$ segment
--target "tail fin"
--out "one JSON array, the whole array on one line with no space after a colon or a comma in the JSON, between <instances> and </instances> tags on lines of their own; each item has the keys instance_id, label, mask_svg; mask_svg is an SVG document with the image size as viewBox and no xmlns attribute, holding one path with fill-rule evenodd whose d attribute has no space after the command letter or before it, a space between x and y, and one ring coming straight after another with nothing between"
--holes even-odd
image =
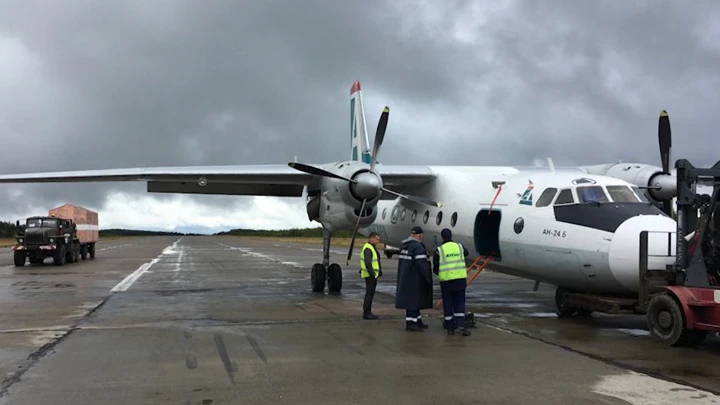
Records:
<instances>
[{"instance_id":1,"label":"tail fin","mask_svg":"<svg viewBox=\"0 0 720 405\"><path fill-rule=\"evenodd\" d=\"M359 81L355 81L351 89L350 107L351 135L351 160L356 161L360 161L371 164L371 154L366 125L362 95L361 86Z\"/></svg>"}]
</instances>

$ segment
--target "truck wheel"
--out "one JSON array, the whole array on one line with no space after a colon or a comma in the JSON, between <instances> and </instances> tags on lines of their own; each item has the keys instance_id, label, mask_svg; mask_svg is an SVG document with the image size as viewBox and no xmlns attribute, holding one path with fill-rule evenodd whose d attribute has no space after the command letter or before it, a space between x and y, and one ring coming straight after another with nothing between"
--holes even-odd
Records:
<instances>
[{"instance_id":1,"label":"truck wheel","mask_svg":"<svg viewBox=\"0 0 720 405\"><path fill-rule=\"evenodd\" d=\"M95 258L95 244L93 243L94 244L90 244L88 249L89 251L90 258L93 259Z\"/></svg>"},{"instance_id":2,"label":"truck wheel","mask_svg":"<svg viewBox=\"0 0 720 405\"><path fill-rule=\"evenodd\" d=\"M686 328L683 309L671 295L663 293L655 296L651 299L648 306L647 317L648 328L652 336L658 340L663 344L670 346L675 346L686 345L688 343L688 336L694 333Z\"/></svg>"},{"instance_id":3,"label":"truck wheel","mask_svg":"<svg viewBox=\"0 0 720 405\"><path fill-rule=\"evenodd\" d=\"M79 262L80 260L80 245L75 243L73 251L74 253L74 262Z\"/></svg>"},{"instance_id":4,"label":"truck wheel","mask_svg":"<svg viewBox=\"0 0 720 405\"><path fill-rule=\"evenodd\" d=\"M87 259L88 249L88 245L82 245L80 251L81 258L82 260L86 260Z\"/></svg>"},{"instance_id":5,"label":"truck wheel","mask_svg":"<svg viewBox=\"0 0 720 405\"><path fill-rule=\"evenodd\" d=\"M73 263L75 260L74 250L72 246L73 245L70 245L66 252L66 262L69 263Z\"/></svg>"},{"instance_id":6,"label":"truck wheel","mask_svg":"<svg viewBox=\"0 0 720 405\"><path fill-rule=\"evenodd\" d=\"M26 253L23 251L15 251L14 254L14 263L16 267L22 267L25 265L26 259Z\"/></svg>"},{"instance_id":7,"label":"truck wheel","mask_svg":"<svg viewBox=\"0 0 720 405\"><path fill-rule=\"evenodd\" d=\"M53 256L54 265L61 266L65 264L66 255L65 252L65 246L61 245L55 252Z\"/></svg>"}]
</instances>

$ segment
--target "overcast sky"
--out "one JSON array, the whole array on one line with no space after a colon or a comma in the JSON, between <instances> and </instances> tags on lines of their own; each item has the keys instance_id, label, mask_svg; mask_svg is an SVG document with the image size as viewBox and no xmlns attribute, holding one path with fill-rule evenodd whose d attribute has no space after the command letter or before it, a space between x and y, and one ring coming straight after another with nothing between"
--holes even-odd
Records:
<instances>
[{"instance_id":1,"label":"overcast sky","mask_svg":"<svg viewBox=\"0 0 720 405\"><path fill-rule=\"evenodd\" d=\"M391 116L380 159L387 164L471 164L531 165L552 155L556 165L597 164L621 160L660 164L656 131L659 110L668 109L673 130L673 158L686 157L698 165L710 165L720 158L716 149L720 119L720 4L714 1L641 1L625 2L557 1L549 2L509 1L252 1L130 0L106 2L39 0L1 1L0 10L0 173L154 166L285 163L294 160L316 163L349 158L349 90L354 80L361 80L371 141L382 106L391 106ZM70 201L99 211L101 226L151 229L196 228L211 231L235 228L280 228L310 226L300 199L147 194L144 183L0 185L0 220L14 220Z\"/></svg>"}]
</instances>

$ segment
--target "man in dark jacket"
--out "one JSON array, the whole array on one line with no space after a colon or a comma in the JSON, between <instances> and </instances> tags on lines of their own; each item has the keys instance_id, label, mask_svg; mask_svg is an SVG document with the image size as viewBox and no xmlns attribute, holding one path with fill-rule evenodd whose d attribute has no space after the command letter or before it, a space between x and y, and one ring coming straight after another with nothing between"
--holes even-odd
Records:
<instances>
[{"instance_id":1,"label":"man in dark jacket","mask_svg":"<svg viewBox=\"0 0 720 405\"><path fill-rule=\"evenodd\" d=\"M452 240L452 234L450 229L446 228L441 231L442 244L436 248L433 258L433 273L437 275L440 282L443 303L444 327L450 335L455 334L455 330L459 328L461 335L469 337L470 333L465 327L465 295L467 274L465 263L465 259L469 253L462 245Z\"/></svg>"},{"instance_id":2,"label":"man in dark jacket","mask_svg":"<svg viewBox=\"0 0 720 405\"><path fill-rule=\"evenodd\" d=\"M432 276L425 246L421 241L423 236L422 228L417 226L412 228L410 237L403 241L400 254L398 256L398 265L395 308L406 310L406 330L413 331L422 331L428 327L422 321L420 310L432 308Z\"/></svg>"}]
</instances>

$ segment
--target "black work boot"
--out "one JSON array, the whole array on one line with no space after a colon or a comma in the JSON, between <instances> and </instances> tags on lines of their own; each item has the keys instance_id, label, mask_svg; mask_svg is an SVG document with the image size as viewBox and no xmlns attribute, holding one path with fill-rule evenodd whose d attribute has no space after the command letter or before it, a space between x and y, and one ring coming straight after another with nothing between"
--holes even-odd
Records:
<instances>
[{"instance_id":1,"label":"black work boot","mask_svg":"<svg viewBox=\"0 0 720 405\"><path fill-rule=\"evenodd\" d=\"M363 319L368 320L374 320L378 319L378 316L371 313L367 313L363 314Z\"/></svg>"},{"instance_id":2,"label":"black work boot","mask_svg":"<svg viewBox=\"0 0 720 405\"><path fill-rule=\"evenodd\" d=\"M409 331L413 331L420 332L424 331L424 328L423 328L419 325L415 323L411 323L413 324L407 324L406 326L406 330Z\"/></svg>"},{"instance_id":3,"label":"black work boot","mask_svg":"<svg viewBox=\"0 0 720 405\"><path fill-rule=\"evenodd\" d=\"M459 329L458 334L462 335L463 336L470 336L471 334L471 332L464 328L460 328L462 329Z\"/></svg>"}]
</instances>

